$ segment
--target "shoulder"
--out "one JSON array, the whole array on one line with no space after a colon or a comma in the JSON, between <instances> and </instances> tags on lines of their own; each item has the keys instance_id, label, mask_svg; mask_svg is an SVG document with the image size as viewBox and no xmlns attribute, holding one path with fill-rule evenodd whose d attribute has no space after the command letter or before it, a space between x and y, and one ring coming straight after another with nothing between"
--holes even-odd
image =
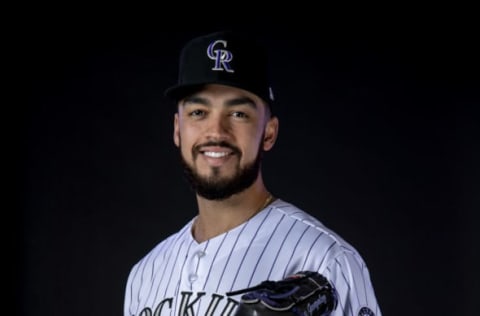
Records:
<instances>
[{"instance_id":1,"label":"shoulder","mask_svg":"<svg viewBox=\"0 0 480 316\"><path fill-rule=\"evenodd\" d=\"M340 306L339 311L335 315L339 314L344 315L352 312L356 315L366 315L365 311L376 311L375 315L380 315L369 271L364 260L355 247L341 237L338 233L327 227L319 220L305 211L290 203L278 199L272 206L272 211L288 219L312 235L315 243L307 244L307 250L302 253L307 253L307 257L302 263L302 269L317 271L326 277L335 287L339 294ZM295 249L303 246L296 244Z\"/></svg>"},{"instance_id":2,"label":"shoulder","mask_svg":"<svg viewBox=\"0 0 480 316\"><path fill-rule=\"evenodd\" d=\"M272 205L272 212L276 213L280 216L283 216L297 225L312 229L318 233L324 235L333 241L348 248L353 247L347 242L337 233L328 227L321 221L310 213L300 208L293 204L280 199L277 199Z\"/></svg>"},{"instance_id":3,"label":"shoulder","mask_svg":"<svg viewBox=\"0 0 480 316\"><path fill-rule=\"evenodd\" d=\"M303 230L313 237L318 238L318 241L311 247L321 248L322 252L325 251L325 247L328 247L328 255L329 259L333 260L337 257L347 254L347 257L352 256L361 260L361 258L357 250L339 234L325 225L324 223L310 213L300 208L293 204L280 199L277 199L274 203L270 204L272 208L271 212L283 217L288 221L295 225L297 230ZM320 249L312 249L317 251Z\"/></svg>"},{"instance_id":4,"label":"shoulder","mask_svg":"<svg viewBox=\"0 0 480 316\"><path fill-rule=\"evenodd\" d=\"M301 222L306 225L314 227L326 227L318 219L314 217L309 213L300 208L293 204L285 201L281 199L276 199L271 205L273 211L283 215L295 221Z\"/></svg>"}]
</instances>

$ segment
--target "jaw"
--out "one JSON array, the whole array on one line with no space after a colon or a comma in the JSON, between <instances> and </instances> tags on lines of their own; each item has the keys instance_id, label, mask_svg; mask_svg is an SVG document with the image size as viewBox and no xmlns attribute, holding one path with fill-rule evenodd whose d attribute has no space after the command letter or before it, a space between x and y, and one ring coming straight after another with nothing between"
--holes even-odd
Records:
<instances>
[{"instance_id":1,"label":"jaw","mask_svg":"<svg viewBox=\"0 0 480 316\"><path fill-rule=\"evenodd\" d=\"M213 153L206 151L202 153L202 150L195 150L187 153L187 155L181 155L181 159L187 180L198 195L209 200L221 200L243 191L248 188L255 182L259 175L259 169L261 158L261 153L258 154L256 159L242 167L240 166L241 162L241 153L233 150L234 154Z\"/></svg>"},{"instance_id":2,"label":"jaw","mask_svg":"<svg viewBox=\"0 0 480 316\"><path fill-rule=\"evenodd\" d=\"M230 178L235 176L238 170L238 166L237 161L234 157L230 155L218 158L200 154L197 158L194 164L196 171L200 176L208 178L217 179L225 179Z\"/></svg>"}]
</instances>

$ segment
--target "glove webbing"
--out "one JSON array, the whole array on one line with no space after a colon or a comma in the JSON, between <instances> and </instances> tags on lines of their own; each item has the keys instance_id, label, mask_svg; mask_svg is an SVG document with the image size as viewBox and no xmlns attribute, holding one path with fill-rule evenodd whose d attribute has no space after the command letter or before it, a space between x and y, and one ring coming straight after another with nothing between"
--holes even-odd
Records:
<instances>
[{"instance_id":1,"label":"glove webbing","mask_svg":"<svg viewBox=\"0 0 480 316\"><path fill-rule=\"evenodd\" d=\"M296 283L300 280L304 279L309 277L306 275L304 276L290 279L286 279L281 281L274 281L266 280L255 286L235 291L227 292L226 295L228 296L232 296L248 292L256 291L261 289L265 289L277 292L277 291L283 287L290 285L292 283ZM295 289L290 291L288 291L293 293ZM283 293L282 296L284 295Z\"/></svg>"}]
</instances>

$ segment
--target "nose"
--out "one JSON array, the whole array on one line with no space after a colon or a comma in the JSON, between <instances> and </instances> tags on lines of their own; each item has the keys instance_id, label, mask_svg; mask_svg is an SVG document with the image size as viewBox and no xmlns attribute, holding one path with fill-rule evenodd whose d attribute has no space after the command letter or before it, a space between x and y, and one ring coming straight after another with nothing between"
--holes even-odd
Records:
<instances>
[{"instance_id":1,"label":"nose","mask_svg":"<svg viewBox=\"0 0 480 316\"><path fill-rule=\"evenodd\" d=\"M227 138L228 138L230 127L227 119L221 115L213 115L209 117L209 119L206 132L206 136L208 139L217 140L223 140Z\"/></svg>"}]
</instances>

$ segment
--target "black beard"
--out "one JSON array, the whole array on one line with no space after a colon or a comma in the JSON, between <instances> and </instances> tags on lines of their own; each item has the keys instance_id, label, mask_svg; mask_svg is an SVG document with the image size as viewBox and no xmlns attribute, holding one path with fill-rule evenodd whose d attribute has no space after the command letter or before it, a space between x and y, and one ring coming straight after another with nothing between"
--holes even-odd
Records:
<instances>
[{"instance_id":1,"label":"black beard","mask_svg":"<svg viewBox=\"0 0 480 316\"><path fill-rule=\"evenodd\" d=\"M208 200L223 200L233 195L241 192L252 185L258 177L263 153L263 152L259 147L255 160L243 168L237 167L234 177L221 179L217 177L219 172L218 168L213 167L213 176L209 176L205 177L198 174L185 160L180 150L181 162L184 170L184 174L192 189L199 195Z\"/></svg>"}]
</instances>

